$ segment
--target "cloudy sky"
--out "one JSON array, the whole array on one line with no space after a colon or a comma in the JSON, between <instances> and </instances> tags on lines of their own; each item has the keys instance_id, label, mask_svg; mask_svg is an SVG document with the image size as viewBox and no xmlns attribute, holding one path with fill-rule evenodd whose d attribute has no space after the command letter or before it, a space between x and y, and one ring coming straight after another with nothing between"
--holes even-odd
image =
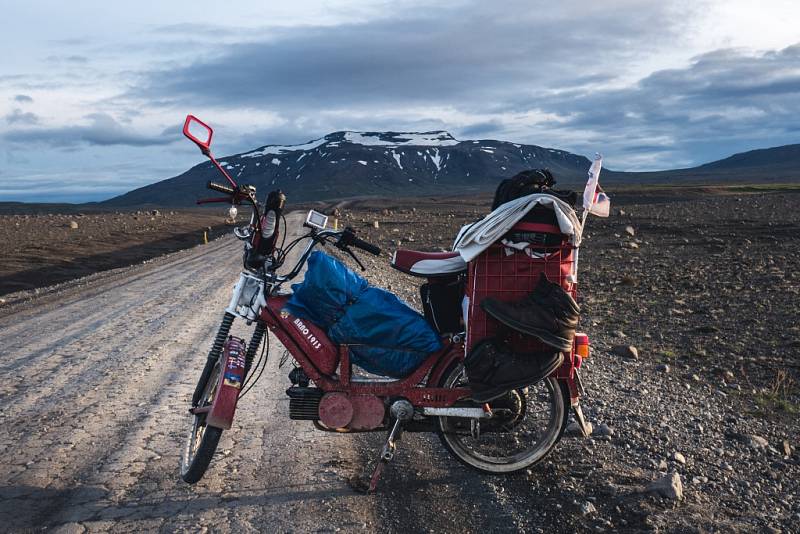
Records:
<instances>
[{"instance_id":1,"label":"cloudy sky","mask_svg":"<svg viewBox=\"0 0 800 534\"><path fill-rule=\"evenodd\" d=\"M800 5L796 0L642 1L553 1L294 0L290 2L185 0L121 2L86 0L80 2L0 0L0 50L5 51L0 66L0 200L79 201L104 199L145 184L179 174L203 158L178 132L186 113L194 113L215 126L215 153L221 156L269 144L303 142L337 130L447 130L460 139L499 139L559 148L586 155L602 152L610 169L651 170L695 165L745 150L800 142Z\"/></svg>"}]
</instances>

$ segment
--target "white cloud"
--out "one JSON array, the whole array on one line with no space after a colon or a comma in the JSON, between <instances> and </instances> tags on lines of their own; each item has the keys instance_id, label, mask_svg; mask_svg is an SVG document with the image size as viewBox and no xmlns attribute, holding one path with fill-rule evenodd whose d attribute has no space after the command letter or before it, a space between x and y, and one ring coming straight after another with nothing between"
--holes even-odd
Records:
<instances>
[{"instance_id":1,"label":"white cloud","mask_svg":"<svg viewBox=\"0 0 800 534\"><path fill-rule=\"evenodd\" d=\"M134 181L159 179L183 171L198 155L191 145L143 146L180 139L177 130L188 111L208 119L216 127L215 152L223 154L248 150L269 143L302 143L335 130L449 130L458 137L498 138L588 152L605 148L610 167L646 168L699 162L743 148L785 143L791 133L785 121L796 113L797 92L784 98L773 91L792 91L792 66L769 60L800 39L795 23L800 13L797 2L736 0L651 2L646 0L623 0L612 3L511 1L501 4L465 0L446 3L416 0L249 2L222 4L208 0L145 1L134 4L91 1L75 3L36 0L5 7L0 47L9 51L0 67L0 137L5 139L5 173L0 179L0 201L7 176L67 173L87 160L102 177L102 166L123 159L141 167ZM714 91L701 89L696 77L708 77ZM693 105L681 116L677 102L689 98ZM774 92L760 94L753 81L761 81ZM735 78L726 83L714 68ZM658 100L640 107L641 98Z\"/></svg>"}]
</instances>

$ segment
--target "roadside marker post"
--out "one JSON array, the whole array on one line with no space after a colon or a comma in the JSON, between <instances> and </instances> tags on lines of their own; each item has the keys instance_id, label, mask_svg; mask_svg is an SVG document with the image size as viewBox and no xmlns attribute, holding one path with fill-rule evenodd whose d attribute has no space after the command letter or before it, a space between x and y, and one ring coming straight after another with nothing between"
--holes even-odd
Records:
<instances>
[{"instance_id":1,"label":"roadside marker post","mask_svg":"<svg viewBox=\"0 0 800 534\"><path fill-rule=\"evenodd\" d=\"M204 230L203 235L203 242L204 244L208 244L208 238L207 231Z\"/></svg>"}]
</instances>

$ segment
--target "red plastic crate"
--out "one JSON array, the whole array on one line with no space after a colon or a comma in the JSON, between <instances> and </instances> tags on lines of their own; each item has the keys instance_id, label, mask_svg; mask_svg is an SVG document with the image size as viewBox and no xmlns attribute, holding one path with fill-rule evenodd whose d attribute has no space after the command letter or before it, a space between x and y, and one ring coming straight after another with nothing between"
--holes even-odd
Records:
<instances>
[{"instance_id":1,"label":"red plastic crate","mask_svg":"<svg viewBox=\"0 0 800 534\"><path fill-rule=\"evenodd\" d=\"M536 285L542 271L551 282L557 282L575 298L577 290L576 284L568 282L572 271L574 258L574 247L556 226L528 223L519 223L512 229L523 231L533 231L560 235L562 244L555 246L529 246L528 250L543 257L530 257L523 251L514 250L513 254L507 254L508 248L500 243L494 244L468 264L467 294L469 299L467 345L469 349L482 340L500 333L502 337L508 338L515 350L530 352L547 349L546 345L536 338L514 332L487 315L480 307L480 303L485 297L489 296L505 301L517 300L529 294Z\"/></svg>"}]
</instances>

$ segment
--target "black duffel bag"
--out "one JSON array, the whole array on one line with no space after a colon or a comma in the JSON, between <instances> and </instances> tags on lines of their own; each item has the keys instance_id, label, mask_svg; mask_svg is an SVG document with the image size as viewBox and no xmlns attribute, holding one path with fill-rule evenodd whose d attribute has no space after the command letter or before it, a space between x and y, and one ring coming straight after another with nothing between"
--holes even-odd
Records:
<instances>
[{"instance_id":1,"label":"black duffel bag","mask_svg":"<svg viewBox=\"0 0 800 534\"><path fill-rule=\"evenodd\" d=\"M508 179L503 180L497 187L492 206L492 210L509 201L532 194L538 193L551 195L565 202L574 208L577 201L577 194L573 191L565 191L552 189L556 182L555 177L548 169L532 169L523 171ZM541 221L526 221L524 222L545 222Z\"/></svg>"}]
</instances>

